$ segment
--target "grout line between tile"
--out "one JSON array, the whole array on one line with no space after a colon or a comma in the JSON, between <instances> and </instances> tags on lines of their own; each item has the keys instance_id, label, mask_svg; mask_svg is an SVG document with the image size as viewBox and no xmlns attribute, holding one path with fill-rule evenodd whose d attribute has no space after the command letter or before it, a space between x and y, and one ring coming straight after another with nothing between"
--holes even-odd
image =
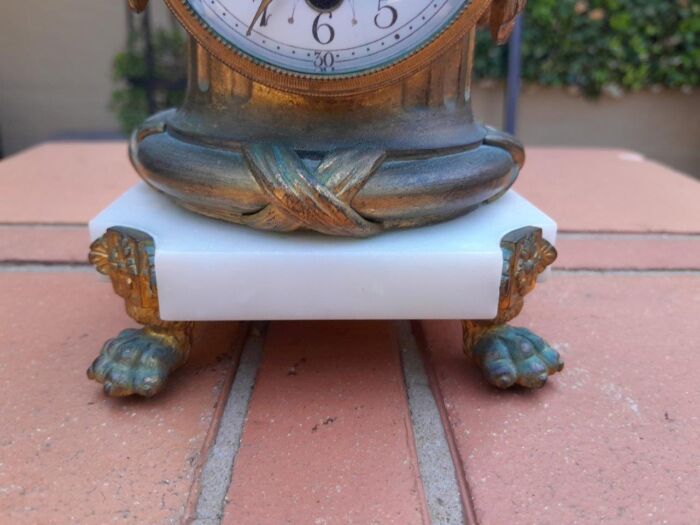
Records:
<instances>
[{"instance_id":1,"label":"grout line between tile","mask_svg":"<svg viewBox=\"0 0 700 525\"><path fill-rule=\"evenodd\" d=\"M466 523L458 475L442 418L425 369L422 356L414 339L409 321L397 321L397 328L401 359L409 406L420 473L431 523L435 525L459 524Z\"/></svg>"},{"instance_id":2,"label":"grout line between tile","mask_svg":"<svg viewBox=\"0 0 700 525\"><path fill-rule=\"evenodd\" d=\"M555 265L552 271L556 274L579 274L602 275L650 275L648 276L675 274L700 275L700 268L607 268L591 268L559 267ZM81 272L94 271L91 264L82 262L20 261L0 261L0 272Z\"/></svg>"},{"instance_id":3,"label":"grout line between tile","mask_svg":"<svg viewBox=\"0 0 700 525\"><path fill-rule=\"evenodd\" d=\"M248 411L249 405L262 357L267 324L259 321L251 326L248 337L244 345L228 399L221 418L216 438L202 470L200 484L201 490L196 505L195 515L188 522L194 525L217 525L222 521L228 491L232 480L235 460L240 447L240 442Z\"/></svg>"},{"instance_id":4,"label":"grout line between tile","mask_svg":"<svg viewBox=\"0 0 700 525\"><path fill-rule=\"evenodd\" d=\"M551 270L555 274L570 274L593 275L601 275L605 276L614 275L623 275L666 276L670 274L692 275L696 276L700 275L700 268L645 269L625 268L606 269L586 268L561 268L556 266Z\"/></svg>"},{"instance_id":5,"label":"grout line between tile","mask_svg":"<svg viewBox=\"0 0 700 525\"><path fill-rule=\"evenodd\" d=\"M623 230L619 231L609 230L573 230L559 229L558 236L569 239L586 239L609 240L629 239L630 240L647 240L651 239L660 240L700 240L700 232L679 232L659 230L660 231L647 231ZM88 222L16 222L0 221L0 229L7 228L7 229L18 228L47 229L78 230L76 231L86 230L88 226Z\"/></svg>"},{"instance_id":6,"label":"grout line between tile","mask_svg":"<svg viewBox=\"0 0 700 525\"><path fill-rule=\"evenodd\" d=\"M58 262L40 261L4 261L0 260L0 272L81 272L94 271L92 265L86 262Z\"/></svg>"},{"instance_id":7,"label":"grout line between tile","mask_svg":"<svg viewBox=\"0 0 700 525\"><path fill-rule=\"evenodd\" d=\"M453 462L455 466L464 511L466 515L465 523L471 525L478 525L479 521L477 517L473 495L466 476L466 468L458 449L445 402L432 360L431 355L428 351L428 344L423 330L422 321L414 320L411 324L412 334L423 360L423 362L434 397L437 403L438 409L446 436Z\"/></svg>"},{"instance_id":8,"label":"grout line between tile","mask_svg":"<svg viewBox=\"0 0 700 525\"><path fill-rule=\"evenodd\" d=\"M25 228L48 229L64 229L83 230L87 229L88 223L72 222L0 222L0 228Z\"/></svg>"},{"instance_id":9,"label":"grout line between tile","mask_svg":"<svg viewBox=\"0 0 700 525\"><path fill-rule=\"evenodd\" d=\"M575 230L559 229L557 236L562 238L577 239L591 239L608 240L623 239L646 240L650 239L661 240L696 240L700 238L700 232L677 232L660 230L656 231L646 231L624 230L617 231L611 230Z\"/></svg>"},{"instance_id":10,"label":"grout line between tile","mask_svg":"<svg viewBox=\"0 0 700 525\"><path fill-rule=\"evenodd\" d=\"M202 488L202 473L210 452L217 438L222 418L240 362L243 348L248 338L252 323L241 320L238 324L238 330L235 337L232 341L231 350L232 354L231 372L226 375L217 398L210 425L198 456L198 461L190 487L184 514L184 522L189 524L195 514L198 501Z\"/></svg>"}]
</instances>

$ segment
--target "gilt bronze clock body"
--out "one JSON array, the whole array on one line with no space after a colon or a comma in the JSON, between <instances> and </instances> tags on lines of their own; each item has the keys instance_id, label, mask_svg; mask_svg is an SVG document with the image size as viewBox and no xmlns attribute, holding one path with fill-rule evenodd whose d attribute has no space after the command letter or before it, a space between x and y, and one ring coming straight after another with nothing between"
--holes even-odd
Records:
<instances>
[{"instance_id":1,"label":"gilt bronze clock body","mask_svg":"<svg viewBox=\"0 0 700 525\"><path fill-rule=\"evenodd\" d=\"M476 27L485 22L498 42L505 40L526 0L165 0L191 36L188 90L182 107L153 116L132 134L130 158L144 181L183 207L203 215L264 230L285 231L310 230L336 236L365 237L390 229L423 225L459 216L504 194L515 180L524 161L523 147L513 138L474 121L470 104L470 83ZM101 225L91 247L90 261L112 281L115 293L124 298L130 316L145 327L125 330L105 344L87 375L104 385L106 394L152 396L162 390L170 374L187 360L192 344L194 323L188 315L201 319L199 305L186 294L187 313L160 317L167 299L165 279L158 278L156 239L146 231L157 222L166 223L179 244L175 258L195 252L180 249L214 223L197 219L182 229L193 217L164 208L131 227L133 208L141 203L128 193L107 209L110 223ZM556 259L556 252L540 227L527 222L501 237L465 247L475 259L474 269L493 268L496 317L463 320L464 350L483 370L488 381L502 389L515 385L538 387L564 366L558 353L532 331L508 325L520 312L539 275ZM257 289L243 281L229 288L217 281L206 297L221 305L240 292L245 307L259 298ZM315 274L305 274L303 285L316 291L322 306L347 300L355 317L354 293L335 294L319 286ZM361 303L388 299L381 282L372 279L372 267ZM490 265L481 263L484 249L500 239L502 251ZM301 278L279 270L281 289ZM290 245L278 237L258 233L250 236ZM186 270L181 277L171 270L169 275L194 287ZM304 252L303 259L323 253L322 243L314 243L314 253ZM136 11L144 9L148 0L128 0ZM252 244L245 253L257 261L260 254ZM374 241L349 244L370 246Z\"/></svg>"},{"instance_id":2,"label":"gilt bronze clock body","mask_svg":"<svg viewBox=\"0 0 700 525\"><path fill-rule=\"evenodd\" d=\"M502 195L515 180L525 157L518 141L473 120L469 92L476 28L480 20L490 22L496 39L503 40L523 3L513 0L361 0L165 0L169 7L191 36L188 89L183 107L153 116L134 133L131 145L131 159L144 180L185 208L212 217L263 229L282 231L305 229L335 235L363 237L389 229L421 225L456 217ZM131 0L132 8L144 8L145 0Z\"/></svg>"}]
</instances>

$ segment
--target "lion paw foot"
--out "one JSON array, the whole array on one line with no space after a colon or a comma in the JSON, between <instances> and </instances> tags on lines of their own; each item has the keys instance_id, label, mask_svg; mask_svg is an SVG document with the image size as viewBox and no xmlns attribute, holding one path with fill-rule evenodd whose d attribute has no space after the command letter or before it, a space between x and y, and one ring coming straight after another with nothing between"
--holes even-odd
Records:
<instances>
[{"instance_id":1,"label":"lion paw foot","mask_svg":"<svg viewBox=\"0 0 700 525\"><path fill-rule=\"evenodd\" d=\"M147 329L129 329L123 331L116 337L106 342L100 354L87 371L88 377L101 383L107 396L121 397L136 394L150 398L162 390L170 373L184 361L182 349L163 336L152 332Z\"/></svg>"},{"instance_id":2,"label":"lion paw foot","mask_svg":"<svg viewBox=\"0 0 700 525\"><path fill-rule=\"evenodd\" d=\"M516 384L529 388L540 388L546 383L548 376L562 370L564 364L557 351L541 338L525 328L517 328L509 326L501 326L486 333L475 345L472 352L473 358L482 369L488 381L499 388L506 389Z\"/></svg>"}]
</instances>

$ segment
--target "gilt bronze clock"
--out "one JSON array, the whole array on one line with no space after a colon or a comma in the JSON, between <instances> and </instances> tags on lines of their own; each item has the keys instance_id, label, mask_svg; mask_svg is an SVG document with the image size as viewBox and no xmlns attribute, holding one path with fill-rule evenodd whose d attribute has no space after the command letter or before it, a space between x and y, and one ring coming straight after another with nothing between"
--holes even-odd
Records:
<instances>
[{"instance_id":1,"label":"gilt bronze clock","mask_svg":"<svg viewBox=\"0 0 700 525\"><path fill-rule=\"evenodd\" d=\"M365 237L385 230L428 224L461 215L503 194L514 181L525 157L518 141L473 120L469 91L477 21L489 18L496 38L503 39L521 4L513 1L492 0L165 0L191 36L189 83L183 107L152 117L135 133L131 149L132 160L143 179L185 208L212 217L257 228L284 231L306 229L334 235Z\"/></svg>"},{"instance_id":2,"label":"gilt bronze clock","mask_svg":"<svg viewBox=\"0 0 700 525\"><path fill-rule=\"evenodd\" d=\"M524 163L524 149L515 138L475 121L471 108L470 85L477 26L488 25L496 41L504 42L526 0L164 0L190 35L188 85L183 106L152 116L132 134L130 159L145 182L181 207L201 215L262 230L285 232L304 230L341 237L369 237L387 230L420 226L454 219L506 194ZM155 193L139 185L149 196L124 197L113 205L109 217L120 223L99 223L89 260L111 279L115 292L126 300L128 313L145 328L127 330L107 342L88 372L111 395L153 395L162 389L169 374L188 359L194 320L236 319L224 315L232 296L243 295L242 305L264 302L260 288L296 295L291 318L297 318L310 300L276 254L289 251L287 237L258 232L252 237L276 244L262 266L274 268L275 286L265 280L257 290L244 280L226 290L218 282L192 306L188 293L181 300L187 309L164 319L156 240L147 232L130 225L132 208L154 202ZM454 232L450 246L467 254L458 272L489 275L485 307L471 320L463 320L465 349L495 386L540 386L563 365L556 351L531 331L506 325L519 313L538 276L556 259L556 250L545 238L532 207L515 206L515 214L530 210L519 223L506 208L490 206L490 217L512 229L494 230L483 245L473 239L486 237L484 224ZM335 306L361 298L344 311L354 316L367 303L386 300L385 283L398 280L389 272L380 283L370 261L363 275L353 274L359 286L328 298L313 271L316 259L303 264L304 286ZM180 244L210 228L221 234L221 223L186 214L159 196L153 214L170 213L174 224L195 224L186 233L168 231ZM434 304L450 295L458 306L451 313L468 315L461 298L479 302L483 283L475 278L473 287L456 297L450 280ZM199 265L179 277L189 291L211 285L211 279L194 282L211 262L210 252L199 252ZM323 254L328 268L336 262L338 242L322 243L313 235L313 256ZM429 258L445 249L424 232L421 243ZM414 264L412 238L403 237L403 262ZM224 309L202 318L201 306L211 298ZM241 258L223 266L219 281L226 282ZM267 296L270 312L280 318L276 297ZM413 281L440 270L421 266ZM134 11L144 10L148 0L128 0ZM328 289L348 277L333 273ZM392 289L397 296L413 283L400 283ZM461 242L464 231L471 231L473 244ZM374 318L408 311L397 307ZM221 261L223 243L212 242ZM171 249L171 257L194 253ZM550 241L556 228L547 217ZM249 230L229 226L225 234ZM316 310L318 318L329 319L327 311ZM252 246L247 259L261 256ZM488 244L488 265L482 262ZM408 296L419 302L426 297Z\"/></svg>"}]
</instances>

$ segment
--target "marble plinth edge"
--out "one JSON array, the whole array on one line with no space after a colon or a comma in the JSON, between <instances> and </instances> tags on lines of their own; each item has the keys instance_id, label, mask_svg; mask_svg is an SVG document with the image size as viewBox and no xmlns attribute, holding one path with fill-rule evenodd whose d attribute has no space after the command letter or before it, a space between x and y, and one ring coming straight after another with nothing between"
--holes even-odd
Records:
<instances>
[{"instance_id":1,"label":"marble plinth edge","mask_svg":"<svg viewBox=\"0 0 700 525\"><path fill-rule=\"evenodd\" d=\"M155 247L154 261L161 318L166 321L347 319L492 319L497 315L503 264L502 238L509 233L525 226L541 227L544 239L555 244L557 227L553 220L512 190L496 201L457 219L425 227L388 232L365 239L334 238L315 233L269 233L206 218L186 211L143 183L139 183L115 201L90 222L90 234L93 240L103 235L108 228L120 226L140 230L153 238Z\"/></svg>"}]
</instances>

